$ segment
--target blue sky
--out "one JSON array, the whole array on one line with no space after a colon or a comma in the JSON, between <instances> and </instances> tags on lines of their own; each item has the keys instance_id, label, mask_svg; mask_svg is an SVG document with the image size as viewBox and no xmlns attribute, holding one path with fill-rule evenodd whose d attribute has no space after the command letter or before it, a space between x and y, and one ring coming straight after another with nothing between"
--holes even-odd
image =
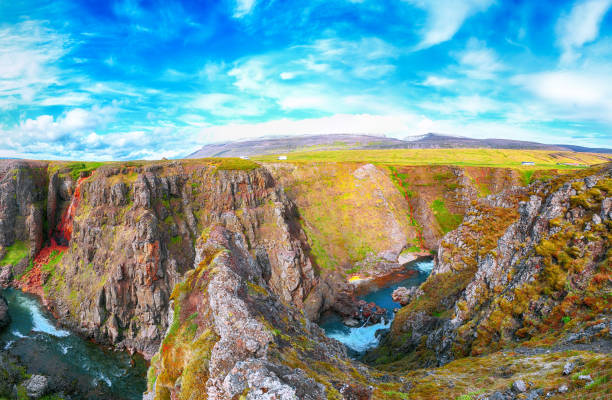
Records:
<instances>
[{"instance_id":1,"label":"blue sky","mask_svg":"<svg viewBox=\"0 0 612 400\"><path fill-rule=\"evenodd\" d=\"M323 1L237 0L187 2L122 0L118 1L55 1L41 7L38 1L0 1L0 156L54 159L142 159L184 156L206 143L265 135L345 132L383 134L399 138L430 132L476 137L497 137L612 148L612 0L552 1L440 0L327 0Z\"/></svg>"}]
</instances>

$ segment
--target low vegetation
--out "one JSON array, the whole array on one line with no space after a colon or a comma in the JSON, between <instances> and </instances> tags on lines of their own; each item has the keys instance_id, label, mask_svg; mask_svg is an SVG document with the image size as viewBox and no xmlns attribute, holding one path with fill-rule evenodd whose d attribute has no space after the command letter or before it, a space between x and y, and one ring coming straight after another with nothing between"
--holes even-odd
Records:
<instances>
[{"instance_id":1,"label":"low vegetation","mask_svg":"<svg viewBox=\"0 0 612 400\"><path fill-rule=\"evenodd\" d=\"M13 242L15 243L7 248L4 257L0 261L0 266L12 265L16 265L23 259L27 257L29 253L29 248L28 244L24 241L18 241Z\"/></svg>"},{"instance_id":2,"label":"low vegetation","mask_svg":"<svg viewBox=\"0 0 612 400\"><path fill-rule=\"evenodd\" d=\"M287 154L287 162L352 162L375 163L393 165L440 165L479 166L513 168L524 170L551 169L577 169L583 166L599 164L607 161L602 155L586 153L577 153L565 151L527 150L470 149L385 149L383 150L348 150L295 152ZM277 155L252 157L255 161L277 162ZM535 165L525 166L521 164L525 161L532 161ZM579 164L577 165L564 165L566 164Z\"/></svg>"}]
</instances>

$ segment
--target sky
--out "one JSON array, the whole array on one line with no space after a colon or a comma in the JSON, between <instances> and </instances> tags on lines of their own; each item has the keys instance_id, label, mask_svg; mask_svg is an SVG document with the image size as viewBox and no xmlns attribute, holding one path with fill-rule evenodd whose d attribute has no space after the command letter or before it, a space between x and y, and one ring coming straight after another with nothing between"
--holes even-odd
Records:
<instances>
[{"instance_id":1,"label":"sky","mask_svg":"<svg viewBox=\"0 0 612 400\"><path fill-rule=\"evenodd\" d=\"M400 138L432 132L480 138L492 137L612 148L612 0L547 1L443 0L246 0L194 1L82 0L78 2L57 0L41 6L42 1L0 0L0 157L97 160L174 158L185 156L205 144L259 136L319 133L367 133Z\"/></svg>"}]
</instances>

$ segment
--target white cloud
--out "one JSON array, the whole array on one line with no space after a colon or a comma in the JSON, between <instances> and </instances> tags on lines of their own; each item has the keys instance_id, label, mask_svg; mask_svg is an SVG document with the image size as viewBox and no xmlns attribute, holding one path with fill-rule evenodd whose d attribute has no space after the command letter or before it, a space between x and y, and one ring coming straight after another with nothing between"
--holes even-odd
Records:
<instances>
[{"instance_id":1,"label":"white cloud","mask_svg":"<svg viewBox=\"0 0 612 400\"><path fill-rule=\"evenodd\" d=\"M206 111L214 115L224 117L233 117L252 116L259 115L265 112L266 107L265 103L258 99L254 99L246 96L237 96L232 94L222 93L212 93L198 96L191 104L192 107Z\"/></svg>"},{"instance_id":2,"label":"white cloud","mask_svg":"<svg viewBox=\"0 0 612 400\"><path fill-rule=\"evenodd\" d=\"M563 70L526 75L521 75L513 78L513 82L523 87L541 100L554 107L547 110L549 116L555 116L561 119L580 121L585 119L612 122L612 74L609 68L607 71Z\"/></svg>"},{"instance_id":3,"label":"white cloud","mask_svg":"<svg viewBox=\"0 0 612 400\"><path fill-rule=\"evenodd\" d=\"M446 78L447 77L432 76L428 76L422 83L422 85L429 86L439 87L452 85L455 81L454 79Z\"/></svg>"},{"instance_id":4,"label":"white cloud","mask_svg":"<svg viewBox=\"0 0 612 400\"><path fill-rule=\"evenodd\" d=\"M310 44L291 47L285 51L266 54L238 60L227 73L228 77L233 78L233 85L246 95L245 100L250 98L261 99L268 103L276 103L282 110L315 110L327 113L370 112L381 104L385 104L391 109L397 108L391 104L395 99L390 99L388 93L385 101L372 95L367 96L367 101L356 101L360 96L355 95L362 92L355 84L355 79L362 81L377 80L377 86L382 88L383 79L392 74L395 69L393 62L401 53L398 49L384 41L373 36L354 41L350 41L333 38L320 39ZM223 110L224 115L229 116L231 110Z\"/></svg>"},{"instance_id":5,"label":"white cloud","mask_svg":"<svg viewBox=\"0 0 612 400\"><path fill-rule=\"evenodd\" d=\"M12 130L12 135L17 140L25 141L55 140L68 136L77 136L105 126L112 121L118 110L115 106L109 106L105 107L94 107L89 110L78 108L71 109L55 119L52 115L41 115L33 119L27 119L19 124L19 126Z\"/></svg>"},{"instance_id":6,"label":"white cloud","mask_svg":"<svg viewBox=\"0 0 612 400\"><path fill-rule=\"evenodd\" d=\"M557 39L559 46L563 49L562 62L566 63L571 62L580 57L579 50L585 44L591 42L596 39L599 33L600 25L604 16L612 5L612 0L588 0L576 3L568 14L563 16L558 20L556 28L558 38Z\"/></svg>"},{"instance_id":7,"label":"white cloud","mask_svg":"<svg viewBox=\"0 0 612 400\"><path fill-rule=\"evenodd\" d=\"M417 50L427 48L451 39L460 28L466 19L475 14L486 10L493 4L494 0L439 0L435 1L425 0L404 0L426 11L427 17L425 24L421 31L422 38L420 42L416 47Z\"/></svg>"},{"instance_id":8,"label":"white cloud","mask_svg":"<svg viewBox=\"0 0 612 400\"><path fill-rule=\"evenodd\" d=\"M256 0L236 0L234 10L233 16L236 18L241 18L247 15L252 11L256 4Z\"/></svg>"},{"instance_id":9,"label":"white cloud","mask_svg":"<svg viewBox=\"0 0 612 400\"><path fill-rule=\"evenodd\" d=\"M476 79L490 79L494 77L496 73L506 68L499 60L497 54L486 46L485 42L472 38L468 42L466 49L462 52L458 54L458 60L461 65L462 72L466 74L468 77Z\"/></svg>"},{"instance_id":10,"label":"white cloud","mask_svg":"<svg viewBox=\"0 0 612 400\"><path fill-rule=\"evenodd\" d=\"M61 71L54 65L59 59L68 53L71 42L67 36L59 34L48 28L44 22L36 21L25 21L8 27L0 29L0 106L8 102L14 104L31 103L39 93L50 85L57 84L61 81Z\"/></svg>"}]
</instances>

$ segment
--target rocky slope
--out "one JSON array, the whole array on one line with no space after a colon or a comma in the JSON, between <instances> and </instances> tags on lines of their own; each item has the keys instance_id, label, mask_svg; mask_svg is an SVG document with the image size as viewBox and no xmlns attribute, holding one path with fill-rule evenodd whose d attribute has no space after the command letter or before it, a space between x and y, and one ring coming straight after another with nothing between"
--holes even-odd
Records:
<instances>
[{"instance_id":1,"label":"rocky slope","mask_svg":"<svg viewBox=\"0 0 612 400\"><path fill-rule=\"evenodd\" d=\"M612 369L609 304L605 301L610 290L609 245L611 177L607 167L473 201L464 224L444 237L435 272L398 314L386 344L368 356L375 367L369 367L347 358L345 353L291 305L279 302L263 278L261 265L248 253L245 236L216 226L198 240L195 267L173 291L173 320L158 353L152 360L147 398L170 399L208 398L213 399L325 399L409 399L468 398L490 399L557 398L600 398L611 390L607 383ZM558 270L552 256L537 249L559 233L573 237L566 262L575 269ZM557 247L555 261L563 258L566 246ZM568 281L575 293L564 293ZM445 364L439 369L418 368ZM498 312L508 312L496 322ZM569 315L571 319L565 323L561 315ZM484 353L480 358L466 357ZM513 350L495 351L505 347Z\"/></svg>"},{"instance_id":2,"label":"rocky slope","mask_svg":"<svg viewBox=\"0 0 612 400\"><path fill-rule=\"evenodd\" d=\"M611 306L608 298L612 285L611 275L612 181L611 166L604 166L533 185L527 188L517 188L476 201L470 207L462 224L442 239L435 267L427 281L412 294L411 300L397 315L386 344L369 356L373 362L387 364L388 368L405 368L411 365L442 365L456 358L487 353L525 341L532 346L546 344L609 339Z\"/></svg>"},{"instance_id":3,"label":"rocky slope","mask_svg":"<svg viewBox=\"0 0 612 400\"><path fill-rule=\"evenodd\" d=\"M65 324L95 339L142 352L150 357L156 350L167 325L168 300L172 289L192 265L195 255L193 244L200 233L212 224L221 224L246 236L250 249L264 267L271 289L286 301L300 306L315 284L315 272L306 253L305 236L296 222L296 208L275 186L274 181L266 171L255 164L247 164L248 168L228 170L209 162L185 163L162 162L139 165L104 165L91 173L87 172L74 176L68 166L49 171L48 199L35 197L42 204L47 203L50 226L47 238L53 243L42 261L32 256L43 241L41 217L36 225L38 235L29 241L29 254L16 264L30 264L23 275L18 271L18 285L24 289L44 296L47 305ZM28 166L19 166L16 183L31 172ZM10 198L14 191L6 191L5 198ZM18 190L26 192L30 186ZM19 234L24 236L25 226Z\"/></svg>"},{"instance_id":4,"label":"rocky slope","mask_svg":"<svg viewBox=\"0 0 612 400\"><path fill-rule=\"evenodd\" d=\"M561 378L566 348L579 350L570 361L590 370L594 381L605 378L609 366L610 330L610 239L611 177L608 165L537 182L524 188L525 177L511 170L446 167L387 167L359 164L258 164L241 160L197 160L100 164L6 161L0 163L1 281L41 295L62 323L97 341L141 352L151 360L148 398L229 398L244 399L303 398L367 399L438 398L444 395L493 394L493 389L510 399L543 388L560 397L562 383L574 394L606 386ZM399 311L384 345L366 357L372 368L348 358L341 344L327 338L313 322L327 307L348 315L355 311L349 275L377 276L400 266L408 257L438 247L436 267L427 282L406 296L407 305ZM491 377L487 386L469 379L470 371L504 367L510 370ZM530 378L523 391L506 392L514 376ZM543 366L540 376L526 366L531 361ZM553 344L553 355L543 354L542 347ZM449 364L443 368L432 370L411 369ZM514 355L496 351L514 349Z\"/></svg>"}]
</instances>

